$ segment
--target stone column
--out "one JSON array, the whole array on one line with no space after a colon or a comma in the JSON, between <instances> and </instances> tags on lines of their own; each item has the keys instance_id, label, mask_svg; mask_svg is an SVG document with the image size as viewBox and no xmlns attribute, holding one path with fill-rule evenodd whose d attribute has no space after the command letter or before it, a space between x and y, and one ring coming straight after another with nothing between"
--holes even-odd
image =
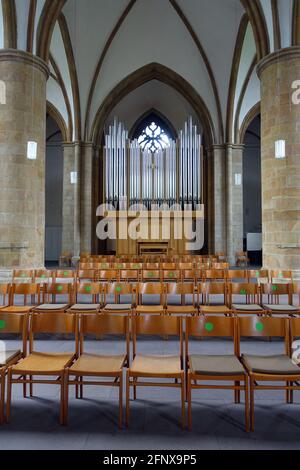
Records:
<instances>
[{"instance_id":1,"label":"stone column","mask_svg":"<svg viewBox=\"0 0 300 470\"><path fill-rule=\"evenodd\" d=\"M258 74L261 80L262 162L262 209L263 231L263 247L264 267L270 269L284 269L297 270L300 266L300 106L297 101L292 99L295 91L292 87L294 81L300 80L300 47L294 47L281 50L264 58L258 65ZM275 144L276 140L286 140L286 159L275 159Z\"/></svg>"},{"instance_id":2,"label":"stone column","mask_svg":"<svg viewBox=\"0 0 300 470\"><path fill-rule=\"evenodd\" d=\"M0 267L9 268L18 266L23 268L44 267L45 219L45 171L46 83L48 75L48 68L45 62L31 54L15 50L0 50L0 77L2 90L0 104L0 252ZM27 144L30 140L37 143L37 160L27 160Z\"/></svg>"},{"instance_id":3,"label":"stone column","mask_svg":"<svg viewBox=\"0 0 300 470\"><path fill-rule=\"evenodd\" d=\"M82 144L81 178L81 252L85 252L92 253L93 249L92 241L94 236L97 236L93 232L94 228L93 205L93 189L95 182L93 178L94 156L94 145L90 142L86 142Z\"/></svg>"},{"instance_id":4,"label":"stone column","mask_svg":"<svg viewBox=\"0 0 300 470\"><path fill-rule=\"evenodd\" d=\"M74 256L78 256L80 252L80 200L81 196L80 191L81 165L81 145L77 142L63 144L64 152L64 165L63 188L63 218L62 251L70 251ZM71 183L71 172L77 173L77 183Z\"/></svg>"},{"instance_id":5,"label":"stone column","mask_svg":"<svg viewBox=\"0 0 300 470\"><path fill-rule=\"evenodd\" d=\"M235 253L243 250L243 186L242 182L243 174L243 145L227 144L226 147L226 208L227 230L227 254L230 264L235 264ZM241 177L241 181L236 181L236 177Z\"/></svg>"},{"instance_id":6,"label":"stone column","mask_svg":"<svg viewBox=\"0 0 300 470\"><path fill-rule=\"evenodd\" d=\"M210 150L212 161L213 159L213 184L214 206L214 231L213 229L214 246L213 253L221 252L227 252L226 216L226 150L225 146L218 145L214 145Z\"/></svg>"}]
</instances>

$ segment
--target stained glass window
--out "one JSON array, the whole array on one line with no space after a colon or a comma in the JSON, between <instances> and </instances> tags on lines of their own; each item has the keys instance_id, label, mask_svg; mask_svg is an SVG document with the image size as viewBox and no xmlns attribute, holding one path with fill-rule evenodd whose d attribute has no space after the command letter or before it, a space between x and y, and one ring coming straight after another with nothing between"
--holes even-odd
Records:
<instances>
[{"instance_id":1,"label":"stained glass window","mask_svg":"<svg viewBox=\"0 0 300 470\"><path fill-rule=\"evenodd\" d=\"M153 121L152 123L148 125L142 132L138 138L139 144L143 150L148 150L153 153L157 151L162 150L170 146L170 140L165 130L161 126L157 124Z\"/></svg>"}]
</instances>

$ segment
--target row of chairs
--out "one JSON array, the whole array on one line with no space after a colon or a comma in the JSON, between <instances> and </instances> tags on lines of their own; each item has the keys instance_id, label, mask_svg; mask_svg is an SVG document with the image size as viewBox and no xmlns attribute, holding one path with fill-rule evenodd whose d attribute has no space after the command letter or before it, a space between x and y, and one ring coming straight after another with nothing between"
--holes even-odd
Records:
<instances>
[{"instance_id":1,"label":"row of chairs","mask_svg":"<svg viewBox=\"0 0 300 470\"><path fill-rule=\"evenodd\" d=\"M254 281L258 283L278 282L287 283L293 281L293 274L291 271L265 270L255 270L193 269L190 264L186 263L177 265L173 264L146 264L142 265L133 263L128 265L124 264L118 264L115 269L111 268L109 264L103 264L96 268L86 265L77 270L15 270L12 274L12 283L27 282L46 283L59 281L72 282L75 280L112 281L147 281L152 280L164 282L169 281L178 282L191 281L195 282L218 281L224 281L228 282L237 281L244 281L242 282Z\"/></svg>"},{"instance_id":2,"label":"row of chairs","mask_svg":"<svg viewBox=\"0 0 300 470\"><path fill-rule=\"evenodd\" d=\"M75 386L76 399L82 399L85 385L119 387L119 428L123 426L123 370L126 369L126 425L129 426L130 402L130 390L133 390L133 399L137 399L137 387L170 387L179 389L181 394L182 427L185 428L185 399L188 405L188 428L192 428L192 392L196 389L221 389L234 391L234 400L236 404L240 403L242 391L245 397L245 429L254 431L254 395L257 390L284 390L286 394L286 402L292 405L294 391L300 391L300 372L298 356L292 355L293 340L300 336L300 318L248 317L198 317L140 316L133 317L104 315L50 314L42 315L38 313L9 315L0 312L0 333L4 336L11 333L21 333L23 341L22 349L12 351L6 350L0 364L1 392L0 423L5 421L5 406L4 402L6 379L7 378L6 422L10 421L11 412L12 388L14 384L23 384L23 395L27 397L27 384L32 398L34 384L59 385L61 390L60 397L60 423L66 425L68 421L69 386ZM274 356L241 354L241 341L244 337L251 338L284 338L285 348L284 354ZM165 338L171 336L179 337L179 352L173 356L140 354L137 339L145 335ZM121 335L125 337L124 352L118 355L107 353L88 353L85 348L85 339L89 336ZM231 338L233 349L233 354L213 355L190 353L192 338ZM35 338L37 334L73 335L75 342L73 351L68 353L36 351ZM29 332L29 353L27 356L28 330ZM193 348L200 342L193 342Z\"/></svg>"},{"instance_id":3,"label":"row of chairs","mask_svg":"<svg viewBox=\"0 0 300 470\"><path fill-rule=\"evenodd\" d=\"M162 283L158 282L144 283L128 283L114 282L110 283L88 282L76 282L72 283L55 283L42 285L36 284L6 284L0 285L0 293L3 297L3 309L7 312L21 312L36 310L43 312L55 311L64 312L68 310L84 312L99 312L103 310L107 311L129 313L134 312L138 313L177 314L195 315L200 314L262 314L284 314L295 315L300 313L300 283L282 284L265 284L259 285L252 283L233 283L211 282L195 284L191 283ZM18 296L23 296L23 306L18 300ZM175 304L175 297L179 297L180 302ZM155 304L156 296L159 300L159 305Z\"/></svg>"}]
</instances>

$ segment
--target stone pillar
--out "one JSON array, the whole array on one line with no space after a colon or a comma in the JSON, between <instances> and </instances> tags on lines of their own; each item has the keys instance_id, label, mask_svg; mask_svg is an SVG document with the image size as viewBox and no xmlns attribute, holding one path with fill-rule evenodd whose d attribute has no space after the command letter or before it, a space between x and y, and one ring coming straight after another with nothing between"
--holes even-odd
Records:
<instances>
[{"instance_id":1,"label":"stone pillar","mask_svg":"<svg viewBox=\"0 0 300 470\"><path fill-rule=\"evenodd\" d=\"M64 164L63 187L63 218L62 251L70 251L73 256L78 256L80 252L80 200L81 196L80 192L81 164L81 145L77 142L63 144L64 154ZM77 173L77 183L71 183L71 172Z\"/></svg>"},{"instance_id":2,"label":"stone pillar","mask_svg":"<svg viewBox=\"0 0 300 470\"><path fill-rule=\"evenodd\" d=\"M239 251L243 251L243 186L242 182L243 176L243 145L227 144L226 147L226 208L227 230L227 254L230 264L235 264L235 254ZM239 182L235 180L241 176L241 181Z\"/></svg>"},{"instance_id":3,"label":"stone pillar","mask_svg":"<svg viewBox=\"0 0 300 470\"><path fill-rule=\"evenodd\" d=\"M94 228L93 205L93 189L95 182L93 178L94 156L94 148L93 143L87 142L82 144L81 176L81 252L85 252L92 253L93 249L93 243L92 245L93 236L97 236L93 232Z\"/></svg>"},{"instance_id":4,"label":"stone pillar","mask_svg":"<svg viewBox=\"0 0 300 470\"><path fill-rule=\"evenodd\" d=\"M227 253L227 246L226 239L227 241L226 224L226 146L216 145L210 149L211 157L213 161L213 184L214 206L214 231L213 229L214 246L213 253L221 252Z\"/></svg>"},{"instance_id":5,"label":"stone pillar","mask_svg":"<svg viewBox=\"0 0 300 470\"><path fill-rule=\"evenodd\" d=\"M261 80L262 162L262 209L263 231L263 247L264 267L270 269L284 269L297 270L300 266L300 105L293 101L292 96L295 91L292 87L293 82L300 79L300 47L294 47L281 50L264 58L258 65L258 74ZM275 144L276 140L286 140L286 159L275 159Z\"/></svg>"},{"instance_id":6,"label":"stone pillar","mask_svg":"<svg viewBox=\"0 0 300 470\"><path fill-rule=\"evenodd\" d=\"M45 222L45 169L46 83L48 75L48 68L45 62L31 54L15 50L0 50L0 79L2 83L2 90L0 104L0 250L0 266L7 268L17 267L28 268L40 268L44 266ZM27 144L30 140L37 143L37 160L27 160Z\"/></svg>"}]
</instances>

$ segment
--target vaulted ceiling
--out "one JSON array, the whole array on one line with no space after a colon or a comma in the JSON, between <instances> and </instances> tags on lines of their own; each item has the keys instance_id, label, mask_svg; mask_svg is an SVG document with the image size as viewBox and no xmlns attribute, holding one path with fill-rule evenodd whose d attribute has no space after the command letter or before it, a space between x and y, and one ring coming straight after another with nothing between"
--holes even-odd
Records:
<instances>
[{"instance_id":1,"label":"vaulted ceiling","mask_svg":"<svg viewBox=\"0 0 300 470\"><path fill-rule=\"evenodd\" d=\"M212 134L212 141L217 143L238 141L239 130L248 111L260 101L260 85L255 70L256 63L267 54L281 48L300 44L299 9L300 0L89 0L2 0L0 11L0 48L12 47L28 51L38 55L49 62L51 74L47 86L47 99L59 112L67 127L69 139L92 139L101 109L109 116L113 109L112 100L115 106L130 93L150 80L156 80L156 85L147 89L158 90L157 83L174 88L192 106L195 97L199 98L199 106L203 106L203 115ZM146 101L148 106L151 101L148 96Z\"/></svg>"}]
</instances>

